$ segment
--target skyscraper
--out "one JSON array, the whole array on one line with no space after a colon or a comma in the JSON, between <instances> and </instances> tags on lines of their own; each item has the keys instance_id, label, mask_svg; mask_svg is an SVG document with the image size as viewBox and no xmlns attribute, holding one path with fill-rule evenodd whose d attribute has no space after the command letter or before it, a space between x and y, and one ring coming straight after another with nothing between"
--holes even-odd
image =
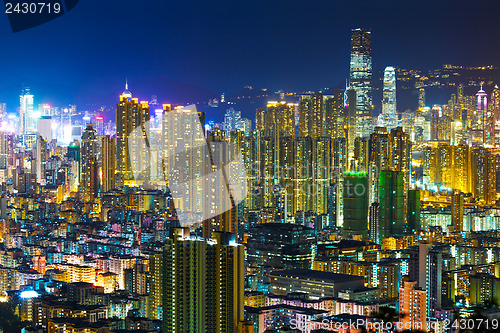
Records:
<instances>
[{"instance_id":1,"label":"skyscraper","mask_svg":"<svg viewBox=\"0 0 500 333\"><path fill-rule=\"evenodd\" d=\"M350 75L350 88L356 91L357 132L358 136L366 137L370 135L373 127L372 114L372 69L371 46L371 32L362 28L352 29L351 38Z\"/></svg>"},{"instance_id":2,"label":"skyscraper","mask_svg":"<svg viewBox=\"0 0 500 333\"><path fill-rule=\"evenodd\" d=\"M313 191L312 196L313 202L312 209L318 214L327 214L327 205L328 189L330 181L330 173L331 149L330 138L326 137L318 137L313 140Z\"/></svg>"},{"instance_id":3,"label":"skyscraper","mask_svg":"<svg viewBox=\"0 0 500 333\"><path fill-rule=\"evenodd\" d=\"M314 138L318 137L323 136L325 127L325 120L324 99L322 93L314 93L310 95L305 95L301 96L301 101L299 105L299 136L304 137L308 136Z\"/></svg>"},{"instance_id":4,"label":"skyscraper","mask_svg":"<svg viewBox=\"0 0 500 333\"><path fill-rule=\"evenodd\" d=\"M150 109L148 103L143 101L139 103L138 98L132 98L132 94L128 89L128 84L126 84L125 90L120 97L120 101L117 105L116 116L117 140L117 161L118 171L123 175L125 180L129 181L136 180L140 181L149 180L149 154L143 143L147 141L147 135L149 131Z\"/></svg>"},{"instance_id":5,"label":"skyscraper","mask_svg":"<svg viewBox=\"0 0 500 333\"><path fill-rule=\"evenodd\" d=\"M368 178L365 172L356 173L352 172L345 173L343 189L343 214L344 222L343 226L344 230L344 237L360 236L367 237L368 235L368 215L369 211L368 206Z\"/></svg>"},{"instance_id":6,"label":"skyscraper","mask_svg":"<svg viewBox=\"0 0 500 333\"><path fill-rule=\"evenodd\" d=\"M411 158L411 143L406 132L405 134L400 126L391 130L390 136L391 142L391 164L392 170L402 172L403 176L403 180L404 216L406 219L407 201L407 196L409 188L410 180Z\"/></svg>"},{"instance_id":7,"label":"skyscraper","mask_svg":"<svg viewBox=\"0 0 500 333\"><path fill-rule=\"evenodd\" d=\"M242 151L246 172L247 170L247 187L249 190L249 194L247 198L244 202L245 207L249 210L253 210L260 209L262 205L261 203L260 188L260 176L261 172L260 163L260 131L256 130L251 132L248 136L245 136ZM293 142L292 147L289 151L293 151ZM290 179L294 177L291 175Z\"/></svg>"},{"instance_id":8,"label":"skyscraper","mask_svg":"<svg viewBox=\"0 0 500 333\"><path fill-rule=\"evenodd\" d=\"M470 193L470 154L470 150L468 146L463 144L461 144L453 147L453 170L452 174L453 178L453 184L452 188L456 189L465 193Z\"/></svg>"},{"instance_id":9,"label":"skyscraper","mask_svg":"<svg viewBox=\"0 0 500 333\"><path fill-rule=\"evenodd\" d=\"M291 103L268 101L266 109L259 109L257 112L258 118L257 129L269 136L272 131L280 136L288 136L295 137L295 120L294 116L296 104Z\"/></svg>"},{"instance_id":10,"label":"skyscraper","mask_svg":"<svg viewBox=\"0 0 500 333\"><path fill-rule=\"evenodd\" d=\"M115 179L116 163L115 140L108 135L101 136L101 154L102 180L102 191L106 192L110 191L115 188Z\"/></svg>"},{"instance_id":11,"label":"skyscraper","mask_svg":"<svg viewBox=\"0 0 500 333\"><path fill-rule=\"evenodd\" d=\"M357 116L357 95L356 90L350 88L346 90L346 100L347 104L345 110L346 122L346 129L345 133L347 146L347 155L348 164L354 157L354 148L358 121ZM349 165L345 166L349 169Z\"/></svg>"},{"instance_id":12,"label":"skyscraper","mask_svg":"<svg viewBox=\"0 0 500 333\"><path fill-rule=\"evenodd\" d=\"M492 135L494 139L492 144L496 145L500 143L500 88L496 85L491 95L491 104L493 123L493 128L492 128L494 133Z\"/></svg>"},{"instance_id":13,"label":"skyscraper","mask_svg":"<svg viewBox=\"0 0 500 333\"><path fill-rule=\"evenodd\" d=\"M397 126L398 119L396 111L396 81L395 68L390 66L385 68L384 75L383 88L383 92L382 111L385 125L389 131Z\"/></svg>"},{"instance_id":14,"label":"skyscraper","mask_svg":"<svg viewBox=\"0 0 500 333\"><path fill-rule=\"evenodd\" d=\"M156 255L153 259L154 263L151 267L151 281L150 289L161 295L161 305L156 294L150 296L151 306L157 317L162 317L163 332L240 332L239 327L243 319L243 294L244 270L243 261L244 253L243 246L235 243L233 234L225 233L215 233L213 241L190 237L188 229L174 229L171 236L166 242L160 261Z\"/></svg>"},{"instance_id":15,"label":"skyscraper","mask_svg":"<svg viewBox=\"0 0 500 333\"><path fill-rule=\"evenodd\" d=\"M486 125L487 117L487 95L482 86L481 85L481 89L476 93L477 102L477 106L474 121L475 127L472 128L481 132L482 136L482 145L486 144L487 128L487 123Z\"/></svg>"},{"instance_id":16,"label":"skyscraper","mask_svg":"<svg viewBox=\"0 0 500 333\"><path fill-rule=\"evenodd\" d=\"M500 121L500 89L498 85L495 85L495 86L491 95L491 106L493 114L495 121Z\"/></svg>"},{"instance_id":17,"label":"skyscraper","mask_svg":"<svg viewBox=\"0 0 500 333\"><path fill-rule=\"evenodd\" d=\"M370 202L378 202L379 184L380 170L390 170L391 162L391 139L385 127L376 127L374 131L370 136L369 143L369 175L370 180L369 184L370 188Z\"/></svg>"},{"instance_id":18,"label":"skyscraper","mask_svg":"<svg viewBox=\"0 0 500 333\"><path fill-rule=\"evenodd\" d=\"M418 103L418 107L419 111L422 111L425 106L426 102L426 95L425 90L424 88L420 88L419 90Z\"/></svg>"},{"instance_id":19,"label":"skyscraper","mask_svg":"<svg viewBox=\"0 0 500 333\"><path fill-rule=\"evenodd\" d=\"M461 192L456 190L452 192L451 201L451 223L453 232L463 232L463 226L464 204L464 194Z\"/></svg>"},{"instance_id":20,"label":"skyscraper","mask_svg":"<svg viewBox=\"0 0 500 333\"><path fill-rule=\"evenodd\" d=\"M81 176L80 191L82 194L83 202L88 203L92 203L98 195L99 185L97 158L97 151L98 147L97 140L97 134L92 124L88 124L82 135L81 156Z\"/></svg>"},{"instance_id":21,"label":"skyscraper","mask_svg":"<svg viewBox=\"0 0 500 333\"><path fill-rule=\"evenodd\" d=\"M345 116L345 107L343 101L344 91L341 89L334 89L333 94L328 96L325 103L325 118L326 125L325 131L326 131L325 135L332 138L337 138L345 136L344 129L346 117Z\"/></svg>"},{"instance_id":22,"label":"skyscraper","mask_svg":"<svg viewBox=\"0 0 500 333\"><path fill-rule=\"evenodd\" d=\"M34 109L33 104L34 106L33 96L30 92L30 87L25 87L20 97L20 125L19 134L21 135L28 134L32 133L35 129Z\"/></svg>"},{"instance_id":23,"label":"skyscraper","mask_svg":"<svg viewBox=\"0 0 500 333\"><path fill-rule=\"evenodd\" d=\"M444 267L445 267L444 260L446 249L440 246L435 246L428 251L425 257L425 271L422 272L425 279L419 280L419 287L422 282L425 283L425 289L427 293L427 316L432 318L435 314L435 310L441 309L442 304L443 288L442 280ZM423 267L419 269L423 270Z\"/></svg>"},{"instance_id":24,"label":"skyscraper","mask_svg":"<svg viewBox=\"0 0 500 333\"><path fill-rule=\"evenodd\" d=\"M471 172L473 195L480 203L489 204L496 202L496 158L492 153L484 148L477 148L471 152Z\"/></svg>"},{"instance_id":25,"label":"skyscraper","mask_svg":"<svg viewBox=\"0 0 500 333\"><path fill-rule=\"evenodd\" d=\"M241 121L241 111L237 111L233 108L229 108L226 112L224 118L224 130L228 133L235 130L237 128L237 124Z\"/></svg>"},{"instance_id":26,"label":"skyscraper","mask_svg":"<svg viewBox=\"0 0 500 333\"><path fill-rule=\"evenodd\" d=\"M298 137L295 141L295 159L294 163L295 173L294 200L295 201L294 208L294 212L299 211L307 211L312 209L312 195L311 191L312 179L311 167L312 155L312 141L310 137Z\"/></svg>"},{"instance_id":27,"label":"skyscraper","mask_svg":"<svg viewBox=\"0 0 500 333\"><path fill-rule=\"evenodd\" d=\"M416 189L412 189L408 191L407 201L407 205L406 218L408 226L408 230L410 233L419 232L420 230L421 218L420 220L421 207L420 194L420 190Z\"/></svg>"},{"instance_id":28,"label":"skyscraper","mask_svg":"<svg viewBox=\"0 0 500 333\"><path fill-rule=\"evenodd\" d=\"M405 219L404 180L403 173L399 171L381 171L379 181L379 198L380 208L379 213L380 215L379 220L380 226L379 230L381 239L390 235L401 234L406 231Z\"/></svg>"},{"instance_id":29,"label":"skyscraper","mask_svg":"<svg viewBox=\"0 0 500 333\"><path fill-rule=\"evenodd\" d=\"M37 121L37 132L49 143L51 143L52 139L52 117L50 116L41 116Z\"/></svg>"},{"instance_id":30,"label":"skyscraper","mask_svg":"<svg viewBox=\"0 0 500 333\"><path fill-rule=\"evenodd\" d=\"M497 304L500 299L500 280L493 275L488 274L484 273L478 273L470 276L470 288L469 297L471 306L484 306L490 303Z\"/></svg>"},{"instance_id":31,"label":"skyscraper","mask_svg":"<svg viewBox=\"0 0 500 333\"><path fill-rule=\"evenodd\" d=\"M437 140L439 139L438 135L439 123L439 118L440 108L435 106L431 109L430 115L431 117L431 140Z\"/></svg>"},{"instance_id":32,"label":"skyscraper","mask_svg":"<svg viewBox=\"0 0 500 333\"><path fill-rule=\"evenodd\" d=\"M277 151L275 142L274 137L268 136L261 136L260 146L260 150L261 184L262 205L265 207L273 207L273 189L275 177L276 166L278 165L277 160Z\"/></svg>"},{"instance_id":33,"label":"skyscraper","mask_svg":"<svg viewBox=\"0 0 500 333\"><path fill-rule=\"evenodd\" d=\"M237 233L237 209L232 200L228 200L222 193L226 193L229 180L227 173L220 172L203 179L203 195L200 199L204 200L203 206L205 211L213 212L217 211L221 214L212 214L215 216L203 220L203 237L210 239L214 231ZM207 145L203 153L203 168L195 171L197 173L201 171L203 175L210 171L212 172L223 169L225 165L230 164L235 154L234 146L230 146L223 136L223 132L219 130L215 129L207 133ZM195 164L199 162L193 161Z\"/></svg>"}]
</instances>

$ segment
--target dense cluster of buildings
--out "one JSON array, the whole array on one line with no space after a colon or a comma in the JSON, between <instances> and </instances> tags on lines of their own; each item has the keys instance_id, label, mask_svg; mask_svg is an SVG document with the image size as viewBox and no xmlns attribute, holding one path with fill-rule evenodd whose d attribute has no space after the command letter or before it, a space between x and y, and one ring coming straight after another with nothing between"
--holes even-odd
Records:
<instances>
[{"instance_id":1,"label":"dense cluster of buildings","mask_svg":"<svg viewBox=\"0 0 500 333\"><path fill-rule=\"evenodd\" d=\"M42 108L44 115L37 115L29 91L22 93L17 131L0 131L0 301L12 303L14 314L29 323L24 332L334 332L357 331L352 322L371 330L389 321L407 328L446 332L449 321L470 316L475 308L487 307L500 302L500 206L499 200L500 89L493 85L479 86L476 96L467 96L461 84L446 105L425 105L425 86L418 84L419 99L414 110L398 112L396 94L399 71L392 67L384 69L382 115L373 118L371 31L353 29L349 83L346 89L286 95L256 111L255 128L233 108L228 109L222 126L205 125L205 114L192 106L176 107L141 101L131 95L127 85L116 106L116 127L105 125L101 116L95 116L83 126L67 123L77 110ZM489 320L500 314L488 311Z\"/></svg>"}]
</instances>

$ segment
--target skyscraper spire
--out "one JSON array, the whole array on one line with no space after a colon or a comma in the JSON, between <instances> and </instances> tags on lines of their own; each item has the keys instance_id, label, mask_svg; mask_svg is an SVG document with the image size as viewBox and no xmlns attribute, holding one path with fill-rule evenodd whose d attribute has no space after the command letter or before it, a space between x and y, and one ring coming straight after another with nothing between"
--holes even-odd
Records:
<instances>
[{"instance_id":1,"label":"skyscraper spire","mask_svg":"<svg viewBox=\"0 0 500 333\"><path fill-rule=\"evenodd\" d=\"M128 78L126 78L125 90L122 94L122 96L124 96L128 98L129 99L133 98L132 97L132 95L130 91L129 92L128 83Z\"/></svg>"}]
</instances>

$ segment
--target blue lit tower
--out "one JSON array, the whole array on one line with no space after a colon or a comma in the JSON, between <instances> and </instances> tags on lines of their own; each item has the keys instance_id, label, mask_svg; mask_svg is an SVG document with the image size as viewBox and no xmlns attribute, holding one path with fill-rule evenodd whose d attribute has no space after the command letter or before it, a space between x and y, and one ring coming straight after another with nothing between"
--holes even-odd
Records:
<instances>
[{"instance_id":1,"label":"blue lit tower","mask_svg":"<svg viewBox=\"0 0 500 333\"><path fill-rule=\"evenodd\" d=\"M371 32L362 28L352 29L351 40L350 73L350 88L356 90L357 133L359 136L367 137L371 134L373 125L372 114L372 69L371 46Z\"/></svg>"},{"instance_id":2,"label":"blue lit tower","mask_svg":"<svg viewBox=\"0 0 500 333\"><path fill-rule=\"evenodd\" d=\"M19 134L22 135L27 134L31 134L35 129L34 104L33 96L30 92L30 88L25 87L20 97L20 123Z\"/></svg>"},{"instance_id":3,"label":"blue lit tower","mask_svg":"<svg viewBox=\"0 0 500 333\"><path fill-rule=\"evenodd\" d=\"M384 74L383 89L383 93L382 110L385 126L390 130L397 127L398 120L396 110L396 81L395 68L390 66L385 68Z\"/></svg>"},{"instance_id":4,"label":"blue lit tower","mask_svg":"<svg viewBox=\"0 0 500 333\"><path fill-rule=\"evenodd\" d=\"M482 131L482 144L484 145L486 141L486 128L487 106L487 95L483 88L481 84L481 89L476 93L477 101L477 108L475 117L476 129Z\"/></svg>"}]
</instances>

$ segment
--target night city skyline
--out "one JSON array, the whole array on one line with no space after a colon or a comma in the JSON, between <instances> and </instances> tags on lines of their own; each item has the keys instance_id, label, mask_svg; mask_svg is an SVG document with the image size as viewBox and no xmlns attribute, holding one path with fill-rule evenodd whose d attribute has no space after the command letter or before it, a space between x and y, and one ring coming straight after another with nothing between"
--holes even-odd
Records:
<instances>
[{"instance_id":1,"label":"night city skyline","mask_svg":"<svg viewBox=\"0 0 500 333\"><path fill-rule=\"evenodd\" d=\"M296 0L189 2L154 1L4 0L5 16L0 15L0 161L0 333L432 333L498 332L500 325L500 73L500 19L500 1L440 1Z\"/></svg>"},{"instance_id":2,"label":"night city skyline","mask_svg":"<svg viewBox=\"0 0 500 333\"><path fill-rule=\"evenodd\" d=\"M196 91L196 99L234 93L248 85L273 90L304 91L343 87L348 74L349 30L361 25L373 32L374 73L380 78L386 66L415 69L434 69L446 64L469 66L500 65L496 56L499 50L491 34L500 28L500 24L494 17L499 5L497 1L484 1L473 7L469 1L441 1L437 4L427 1L409 4L398 1L386 1L380 4L369 1L317 1L305 6L296 1L250 2L209 2L195 1L184 4L153 1L144 6L132 1L122 1L118 7L114 2L85 1L64 16L41 26L14 34L9 29L6 14L0 21L0 28L5 44L4 51L0 57L4 78L0 83L0 100L7 102L10 111L24 83L35 91L41 103L64 104L86 104L89 96L98 104L112 105L113 97L122 90L124 78L128 80L142 100L158 94L165 102L178 102L180 92L188 100L188 90Z\"/></svg>"}]
</instances>

